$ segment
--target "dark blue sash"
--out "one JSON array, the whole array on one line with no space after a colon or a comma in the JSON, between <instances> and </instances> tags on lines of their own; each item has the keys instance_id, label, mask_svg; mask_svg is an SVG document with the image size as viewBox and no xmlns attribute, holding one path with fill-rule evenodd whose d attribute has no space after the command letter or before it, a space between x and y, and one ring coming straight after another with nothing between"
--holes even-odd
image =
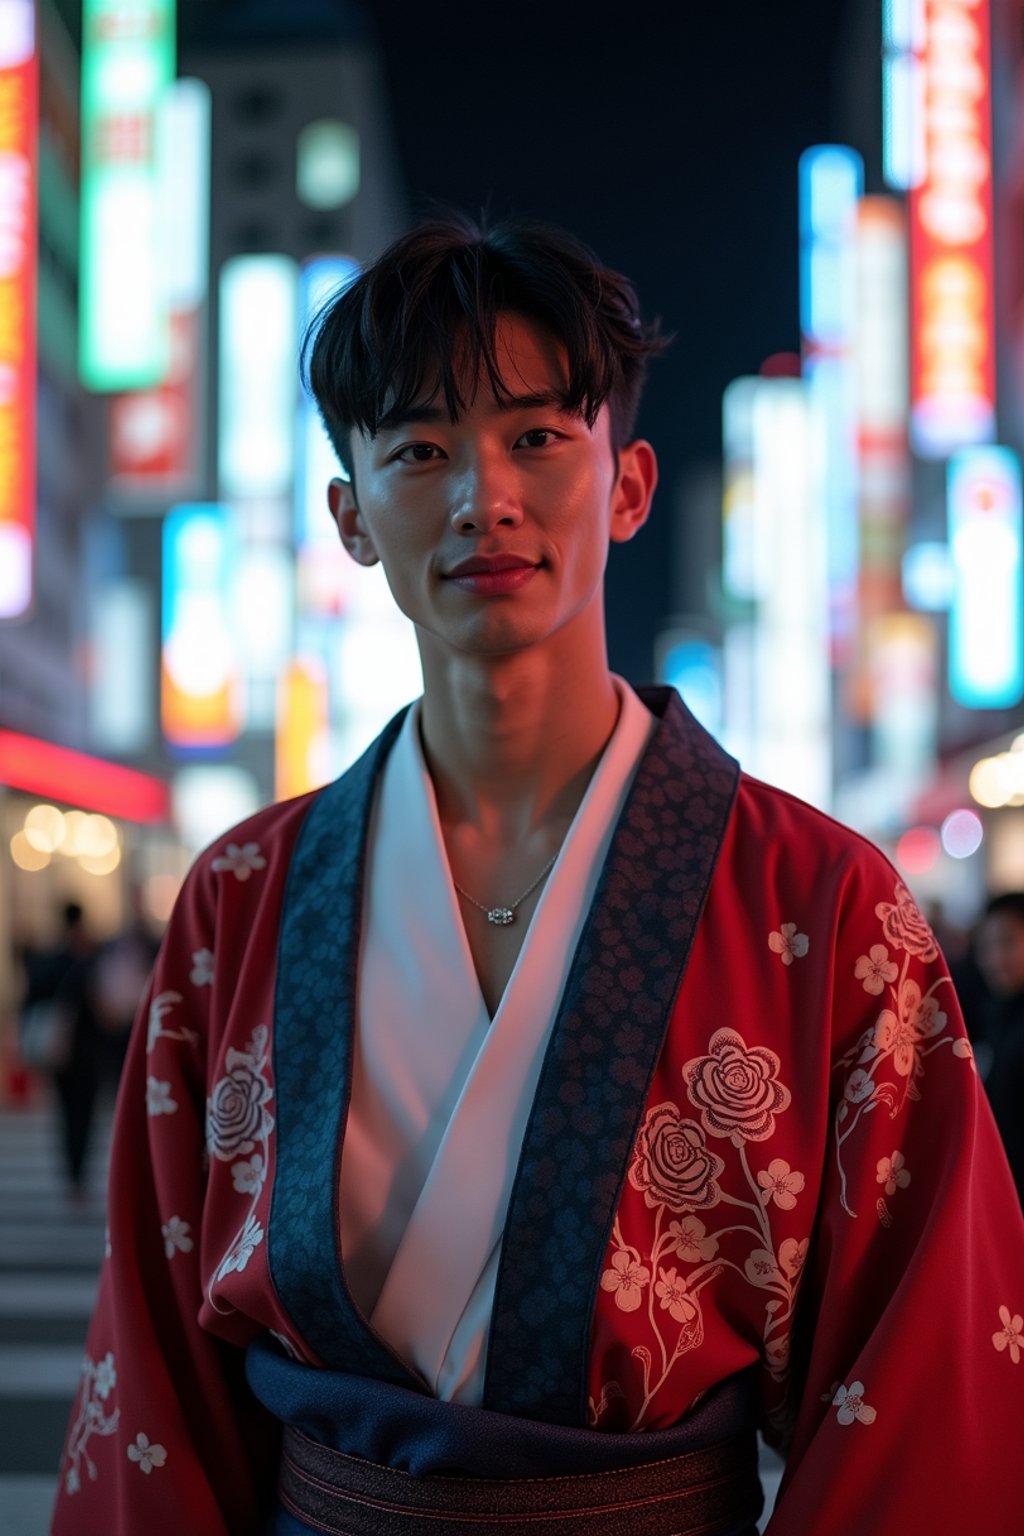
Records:
<instances>
[{"instance_id":1,"label":"dark blue sash","mask_svg":"<svg viewBox=\"0 0 1024 1536\"><path fill-rule=\"evenodd\" d=\"M255 1342L247 1352L247 1376L254 1393L272 1414L319 1445L375 1465L426 1479L461 1477L504 1480L584 1477L629 1468L654 1467L672 1459L727 1443L738 1443L738 1477L743 1489L729 1488L729 1498L743 1507L735 1523L710 1526L724 1536L753 1536L761 1505L756 1446L757 1397L753 1371L742 1372L719 1384L673 1429L629 1435L542 1423L489 1410L445 1402L398 1385L312 1367L287 1359L269 1342ZM316 1528L279 1507L266 1536L305 1536ZM663 1536L675 1536L675 1524Z\"/></svg>"}]
</instances>

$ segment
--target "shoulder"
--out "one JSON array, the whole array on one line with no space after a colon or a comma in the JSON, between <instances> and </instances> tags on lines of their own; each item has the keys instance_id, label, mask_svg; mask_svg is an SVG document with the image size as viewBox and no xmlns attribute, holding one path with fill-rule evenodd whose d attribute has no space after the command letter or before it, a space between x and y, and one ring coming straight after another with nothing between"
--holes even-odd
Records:
<instances>
[{"instance_id":1,"label":"shoulder","mask_svg":"<svg viewBox=\"0 0 1024 1536\"><path fill-rule=\"evenodd\" d=\"M890 889L902 878L883 852L865 836L789 792L745 774L741 774L734 815L736 837L775 860L783 860L788 866L814 873L828 871L833 883L837 876L855 881L862 878Z\"/></svg>"}]
</instances>

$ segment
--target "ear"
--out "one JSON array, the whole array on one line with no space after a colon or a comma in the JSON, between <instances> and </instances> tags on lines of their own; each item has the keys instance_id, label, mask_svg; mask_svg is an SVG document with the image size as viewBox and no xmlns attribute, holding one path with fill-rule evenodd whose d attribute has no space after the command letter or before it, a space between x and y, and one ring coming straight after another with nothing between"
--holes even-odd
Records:
<instances>
[{"instance_id":1,"label":"ear","mask_svg":"<svg viewBox=\"0 0 1024 1536\"><path fill-rule=\"evenodd\" d=\"M618 476L612 493L612 517L610 535L612 542L628 542L643 527L649 515L653 496L658 480L658 470L655 452L649 441L638 439L620 448Z\"/></svg>"},{"instance_id":2,"label":"ear","mask_svg":"<svg viewBox=\"0 0 1024 1536\"><path fill-rule=\"evenodd\" d=\"M343 545L350 556L360 565L371 566L379 562L379 557L364 523L357 504L352 484L336 476L329 482L327 490L328 505Z\"/></svg>"}]
</instances>

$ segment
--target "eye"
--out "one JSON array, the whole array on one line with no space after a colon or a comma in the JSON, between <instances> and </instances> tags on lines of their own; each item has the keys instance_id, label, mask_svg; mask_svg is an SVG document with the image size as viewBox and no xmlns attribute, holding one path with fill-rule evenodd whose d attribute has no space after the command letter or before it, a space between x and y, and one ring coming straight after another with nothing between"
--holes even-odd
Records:
<instances>
[{"instance_id":1,"label":"eye","mask_svg":"<svg viewBox=\"0 0 1024 1536\"><path fill-rule=\"evenodd\" d=\"M404 446L392 456L394 461L410 464L428 463L437 458L445 457L436 445L425 442L416 442Z\"/></svg>"},{"instance_id":2,"label":"eye","mask_svg":"<svg viewBox=\"0 0 1024 1536\"><path fill-rule=\"evenodd\" d=\"M544 448L563 438L563 434L552 429L539 427L527 430L517 441L516 446L524 446L530 448Z\"/></svg>"}]
</instances>

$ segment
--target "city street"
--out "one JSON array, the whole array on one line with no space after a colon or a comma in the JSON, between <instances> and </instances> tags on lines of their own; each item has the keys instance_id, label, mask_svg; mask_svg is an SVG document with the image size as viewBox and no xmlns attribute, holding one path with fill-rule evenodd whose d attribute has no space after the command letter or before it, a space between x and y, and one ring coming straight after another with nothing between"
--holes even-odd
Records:
<instances>
[{"instance_id":1,"label":"city street","mask_svg":"<svg viewBox=\"0 0 1024 1536\"><path fill-rule=\"evenodd\" d=\"M109 1108L100 1118L90 1164L90 1199L80 1208L71 1208L65 1200L48 1101L41 1093L29 1108L0 1108L0 1503L4 1536L45 1536L68 1413L77 1386L84 1339L103 1251L105 1222L103 1193L110 1126Z\"/></svg>"}]
</instances>

